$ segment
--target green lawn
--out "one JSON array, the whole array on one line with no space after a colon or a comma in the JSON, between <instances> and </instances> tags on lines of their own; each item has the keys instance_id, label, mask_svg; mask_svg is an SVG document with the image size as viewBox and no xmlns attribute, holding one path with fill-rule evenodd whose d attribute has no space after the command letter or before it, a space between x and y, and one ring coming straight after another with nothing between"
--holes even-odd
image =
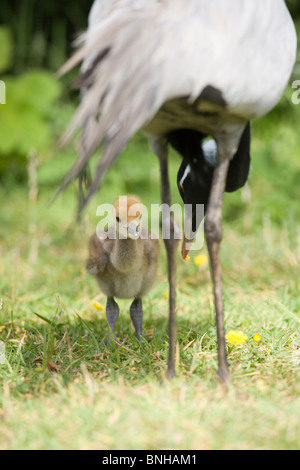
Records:
<instances>
[{"instance_id":1,"label":"green lawn","mask_svg":"<svg viewBox=\"0 0 300 470\"><path fill-rule=\"evenodd\" d=\"M1 215L0 232L0 346L5 349L5 359L0 366L0 449L251 449L298 449L300 436L300 403L299 390L300 341L299 336L300 186L299 129L300 107L290 105L290 91L269 118L258 121L253 125L252 167L248 188L226 197L224 203L224 237L222 252L226 322L226 330L242 330L249 338L244 344L236 346L228 343L228 358L233 378L226 389L220 386L215 375L217 364L213 301L209 270L206 264L196 266L193 252L189 262L182 262L178 252L177 284L178 324L177 378L171 382L164 381L168 347L167 326L168 320L166 260L162 244L157 282L144 301L144 339L140 345L136 340L128 312L129 302L120 300L121 313L116 334L125 341L122 346L99 347L107 329L105 312L96 308L93 301L105 306L105 300L94 280L85 270L88 240L97 225L96 208L102 202L112 202L119 194L136 193L148 205L160 202L158 161L151 153L144 137L138 134L105 179L104 184L88 207L80 226L72 225L76 207L76 184L72 186L49 207L47 203L74 156L73 148L61 151L40 166L38 172L38 198L33 187L5 183L0 190ZM175 181L180 158L172 153L171 175L174 201L179 202ZM252 341L255 334L261 334L261 342Z\"/></svg>"}]
</instances>

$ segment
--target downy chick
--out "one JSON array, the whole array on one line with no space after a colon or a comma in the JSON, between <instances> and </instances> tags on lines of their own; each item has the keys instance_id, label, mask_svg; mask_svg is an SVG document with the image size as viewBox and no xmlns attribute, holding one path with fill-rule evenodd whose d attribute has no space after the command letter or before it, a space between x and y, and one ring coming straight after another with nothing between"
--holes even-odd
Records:
<instances>
[{"instance_id":1,"label":"downy chick","mask_svg":"<svg viewBox=\"0 0 300 470\"><path fill-rule=\"evenodd\" d=\"M115 324L119 314L119 307L114 298L129 299L134 299L130 307L130 315L135 328L137 338L140 342L143 314L142 299L152 287L156 276L159 247L158 239L151 239L151 233L141 226L143 205L136 196L120 196L113 204L115 220L115 224L111 226L105 231L98 232L91 237L89 247L89 258L86 265L88 273L96 276L97 281L103 293L107 296L106 315L115 341L119 342L114 331Z\"/></svg>"}]
</instances>

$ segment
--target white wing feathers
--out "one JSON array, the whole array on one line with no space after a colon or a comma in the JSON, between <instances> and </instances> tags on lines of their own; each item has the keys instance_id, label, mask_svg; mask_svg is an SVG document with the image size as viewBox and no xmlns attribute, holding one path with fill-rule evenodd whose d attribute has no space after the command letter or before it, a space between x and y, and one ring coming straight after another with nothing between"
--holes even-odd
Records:
<instances>
[{"instance_id":1,"label":"white wing feathers","mask_svg":"<svg viewBox=\"0 0 300 470\"><path fill-rule=\"evenodd\" d=\"M94 181L87 196L86 201L97 187L103 173L115 159L133 134L151 120L166 101L178 97L187 97L191 103L208 84L220 89L230 111L248 120L265 113L274 106L280 97L289 79L295 59L296 47L296 34L283 0L191 0L96 0L89 19L89 29L81 39L81 47L58 73L63 74L82 62L81 84L87 91L63 139L68 141L77 127L82 127L78 160L64 182L64 187L80 172L97 146L103 143L103 152Z\"/></svg>"}]
</instances>

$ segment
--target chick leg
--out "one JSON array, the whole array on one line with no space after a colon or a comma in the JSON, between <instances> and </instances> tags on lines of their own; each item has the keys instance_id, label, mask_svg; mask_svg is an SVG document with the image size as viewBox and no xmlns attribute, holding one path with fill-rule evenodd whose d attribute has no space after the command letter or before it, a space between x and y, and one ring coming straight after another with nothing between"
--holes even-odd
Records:
<instances>
[{"instance_id":1,"label":"chick leg","mask_svg":"<svg viewBox=\"0 0 300 470\"><path fill-rule=\"evenodd\" d=\"M113 297L108 297L107 299L106 310L106 314L109 325L115 342L119 344L120 344L120 342L116 336L114 330L115 324L117 319L119 315L119 307L117 303L115 301ZM107 336L109 343L111 339L110 330L107 335Z\"/></svg>"},{"instance_id":2,"label":"chick leg","mask_svg":"<svg viewBox=\"0 0 300 470\"><path fill-rule=\"evenodd\" d=\"M142 332L143 310L142 303L142 299L138 298L135 298L130 307L130 316L132 321L135 328L136 334L138 341L142 340L140 336Z\"/></svg>"}]
</instances>

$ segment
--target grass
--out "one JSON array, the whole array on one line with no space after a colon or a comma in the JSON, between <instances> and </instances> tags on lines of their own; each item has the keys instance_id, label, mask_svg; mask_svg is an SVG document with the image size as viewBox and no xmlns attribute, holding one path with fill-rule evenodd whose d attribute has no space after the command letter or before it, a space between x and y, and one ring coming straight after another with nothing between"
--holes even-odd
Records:
<instances>
[{"instance_id":1,"label":"grass","mask_svg":"<svg viewBox=\"0 0 300 470\"><path fill-rule=\"evenodd\" d=\"M92 277L85 273L88 239L97 225L96 208L100 202L110 202L121 193L137 193L147 205L160 202L158 165L141 134L129 144L87 210L83 222L77 227L71 226L76 206L75 185L70 188L49 208L47 202L73 157L73 150L59 151L56 157L42 164L37 173L37 187L32 177L30 187L7 184L0 189L1 214L0 237L0 339L5 347L5 361L0 367L0 449L185 449L297 449L299 445L299 373L300 355L299 322L300 300L299 296L300 220L299 194L300 161L298 157L300 138L295 126L300 113L300 108L290 106L288 93L275 112L254 124L251 175L248 188L224 198L224 237L222 252L226 330L242 330L249 338L243 345L235 346L228 343L228 358L233 379L224 390L216 379L217 351L212 294L208 266L194 264L194 253L189 262L183 262L178 254L178 280L177 291L178 313L177 378L170 383L165 380L168 347L166 258L162 245L157 282L144 302L144 338L140 345L136 340L128 312L129 302L120 300L121 313L116 332L124 341L122 347L99 347L107 329L104 310L95 309L94 301L105 307L105 300ZM171 177L174 182L180 159L172 154ZM263 337L258 344L252 340L257 332ZM174 201L180 201L173 183ZM139 163L142 157L145 171Z\"/></svg>"}]
</instances>

